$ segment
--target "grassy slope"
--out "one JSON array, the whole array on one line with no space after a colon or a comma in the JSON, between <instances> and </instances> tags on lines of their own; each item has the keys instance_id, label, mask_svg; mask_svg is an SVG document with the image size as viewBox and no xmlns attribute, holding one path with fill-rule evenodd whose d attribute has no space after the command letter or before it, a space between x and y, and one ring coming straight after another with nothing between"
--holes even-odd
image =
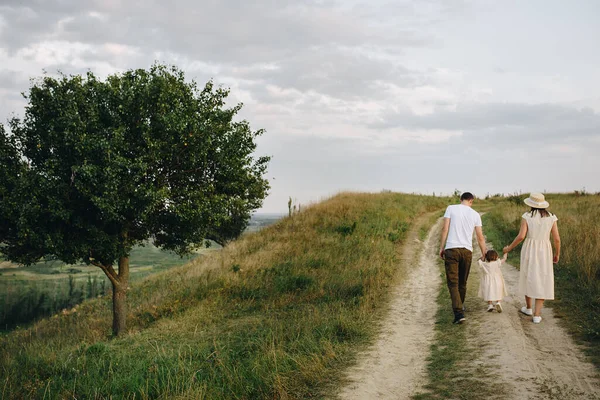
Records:
<instances>
[{"instance_id":1,"label":"grassy slope","mask_svg":"<svg viewBox=\"0 0 600 400\"><path fill-rule=\"evenodd\" d=\"M299 398L321 398L328 388L339 379L340 368L352 361L358 347L371 339L376 331L378 313L383 309L391 284L403 274L397 268L399 246L412 221L423 212L444 208L449 199L388 193L376 194L351 194L345 193L234 243L220 253L149 278L129 291L129 334L110 341L110 301L106 298L85 302L75 311L39 322L29 329L18 330L0 339L0 375L3 398L106 398L110 395L120 398Z\"/></svg>"},{"instance_id":2,"label":"grassy slope","mask_svg":"<svg viewBox=\"0 0 600 400\"><path fill-rule=\"evenodd\" d=\"M578 196L574 194L550 194L546 196L552 207L548 209L559 217L558 225L562 243L561 260L555 267L555 301L549 301L547 305L554 308L556 316L563 319L563 325L579 342L583 344L595 365L600 367L600 241L600 196L596 195ZM498 202L484 218L484 230L489 240L498 248L510 244L518 232L521 216L527 209L520 198ZM509 255L509 262L519 267L520 246Z\"/></svg>"}]
</instances>

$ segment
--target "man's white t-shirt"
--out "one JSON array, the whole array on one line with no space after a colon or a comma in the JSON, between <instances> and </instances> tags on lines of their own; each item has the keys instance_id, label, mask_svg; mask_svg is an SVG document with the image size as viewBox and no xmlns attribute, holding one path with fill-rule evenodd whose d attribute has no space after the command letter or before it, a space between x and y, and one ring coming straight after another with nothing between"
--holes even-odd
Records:
<instances>
[{"instance_id":1,"label":"man's white t-shirt","mask_svg":"<svg viewBox=\"0 0 600 400\"><path fill-rule=\"evenodd\" d=\"M445 249L460 248L465 248L473 251L472 241L474 228L478 226L481 227L482 223L480 215L469 206L460 204L448 206L444 215L444 218L450 218L450 222L448 234L446 242Z\"/></svg>"}]
</instances>

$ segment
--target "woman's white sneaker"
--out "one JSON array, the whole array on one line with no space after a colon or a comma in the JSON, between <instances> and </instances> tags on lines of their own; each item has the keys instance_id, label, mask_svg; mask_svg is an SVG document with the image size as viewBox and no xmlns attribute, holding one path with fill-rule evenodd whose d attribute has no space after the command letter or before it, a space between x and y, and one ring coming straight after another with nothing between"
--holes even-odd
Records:
<instances>
[{"instance_id":1,"label":"woman's white sneaker","mask_svg":"<svg viewBox=\"0 0 600 400\"><path fill-rule=\"evenodd\" d=\"M526 306L523 306L520 310L520 312L528 316L532 316L533 314L533 310L530 308L526 308Z\"/></svg>"},{"instance_id":2,"label":"woman's white sneaker","mask_svg":"<svg viewBox=\"0 0 600 400\"><path fill-rule=\"evenodd\" d=\"M503 310L500 302L498 302L495 304L495 308L498 313L501 313Z\"/></svg>"},{"instance_id":3,"label":"woman's white sneaker","mask_svg":"<svg viewBox=\"0 0 600 400\"><path fill-rule=\"evenodd\" d=\"M494 310L494 306L493 304L489 304L487 310L487 312L492 312Z\"/></svg>"},{"instance_id":4,"label":"woman's white sneaker","mask_svg":"<svg viewBox=\"0 0 600 400\"><path fill-rule=\"evenodd\" d=\"M533 316L533 323L535 324L539 324L541 322L542 318L541 316Z\"/></svg>"}]
</instances>

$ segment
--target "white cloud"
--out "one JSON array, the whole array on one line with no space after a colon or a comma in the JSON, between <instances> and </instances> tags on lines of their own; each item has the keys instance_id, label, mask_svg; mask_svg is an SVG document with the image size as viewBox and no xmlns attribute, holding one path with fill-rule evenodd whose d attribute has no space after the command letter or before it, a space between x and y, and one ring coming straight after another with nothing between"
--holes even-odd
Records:
<instances>
[{"instance_id":1,"label":"white cloud","mask_svg":"<svg viewBox=\"0 0 600 400\"><path fill-rule=\"evenodd\" d=\"M267 128L258 150L275 156L269 173L274 178L272 193L265 205L267 211L283 210L289 194L307 202L342 189L379 190L383 188L427 193L467 188L479 194L525 190L532 179L548 190L570 190L584 186L593 192L600 189L591 171L600 169L597 153L600 149L600 53L595 50L600 28L596 20L600 7L594 2L486 2L431 0L417 1L359 0L243 1L237 0L194 2L190 0L134 2L96 0L85 2L73 0L20 2L5 0L0 7L0 121L13 112L22 113L24 102L18 93L27 89L29 79L46 72L82 73L89 69L101 76L132 68L146 68L155 61L176 64L201 86L209 79L231 88L230 103L244 102L241 116L249 120L253 129ZM536 174L522 174L533 161L545 167ZM443 171L460 171L456 181L447 178Z\"/></svg>"}]
</instances>

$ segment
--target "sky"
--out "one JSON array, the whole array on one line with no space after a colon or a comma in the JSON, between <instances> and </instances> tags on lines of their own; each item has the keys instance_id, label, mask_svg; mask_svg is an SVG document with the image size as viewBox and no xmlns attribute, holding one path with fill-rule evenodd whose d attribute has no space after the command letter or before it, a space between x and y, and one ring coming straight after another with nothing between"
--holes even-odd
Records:
<instances>
[{"instance_id":1,"label":"sky","mask_svg":"<svg viewBox=\"0 0 600 400\"><path fill-rule=\"evenodd\" d=\"M244 103L239 117L248 120L253 130L266 129L258 141L257 156L272 155L267 175L272 189L259 212L286 213L288 198L304 207L344 191L379 192L383 190L429 194L450 194L456 190L473 192L477 196L500 193L600 191L600 53L598 49L600 2L593 0L470 1L466 0L342 0L218 0L91 0L0 0L0 122L4 124L11 115L21 116L26 104L20 93L29 89L30 78L56 73L79 74L90 70L101 77L135 68L148 68L155 62L176 65L201 86L209 80L231 89L230 104Z\"/></svg>"}]
</instances>

